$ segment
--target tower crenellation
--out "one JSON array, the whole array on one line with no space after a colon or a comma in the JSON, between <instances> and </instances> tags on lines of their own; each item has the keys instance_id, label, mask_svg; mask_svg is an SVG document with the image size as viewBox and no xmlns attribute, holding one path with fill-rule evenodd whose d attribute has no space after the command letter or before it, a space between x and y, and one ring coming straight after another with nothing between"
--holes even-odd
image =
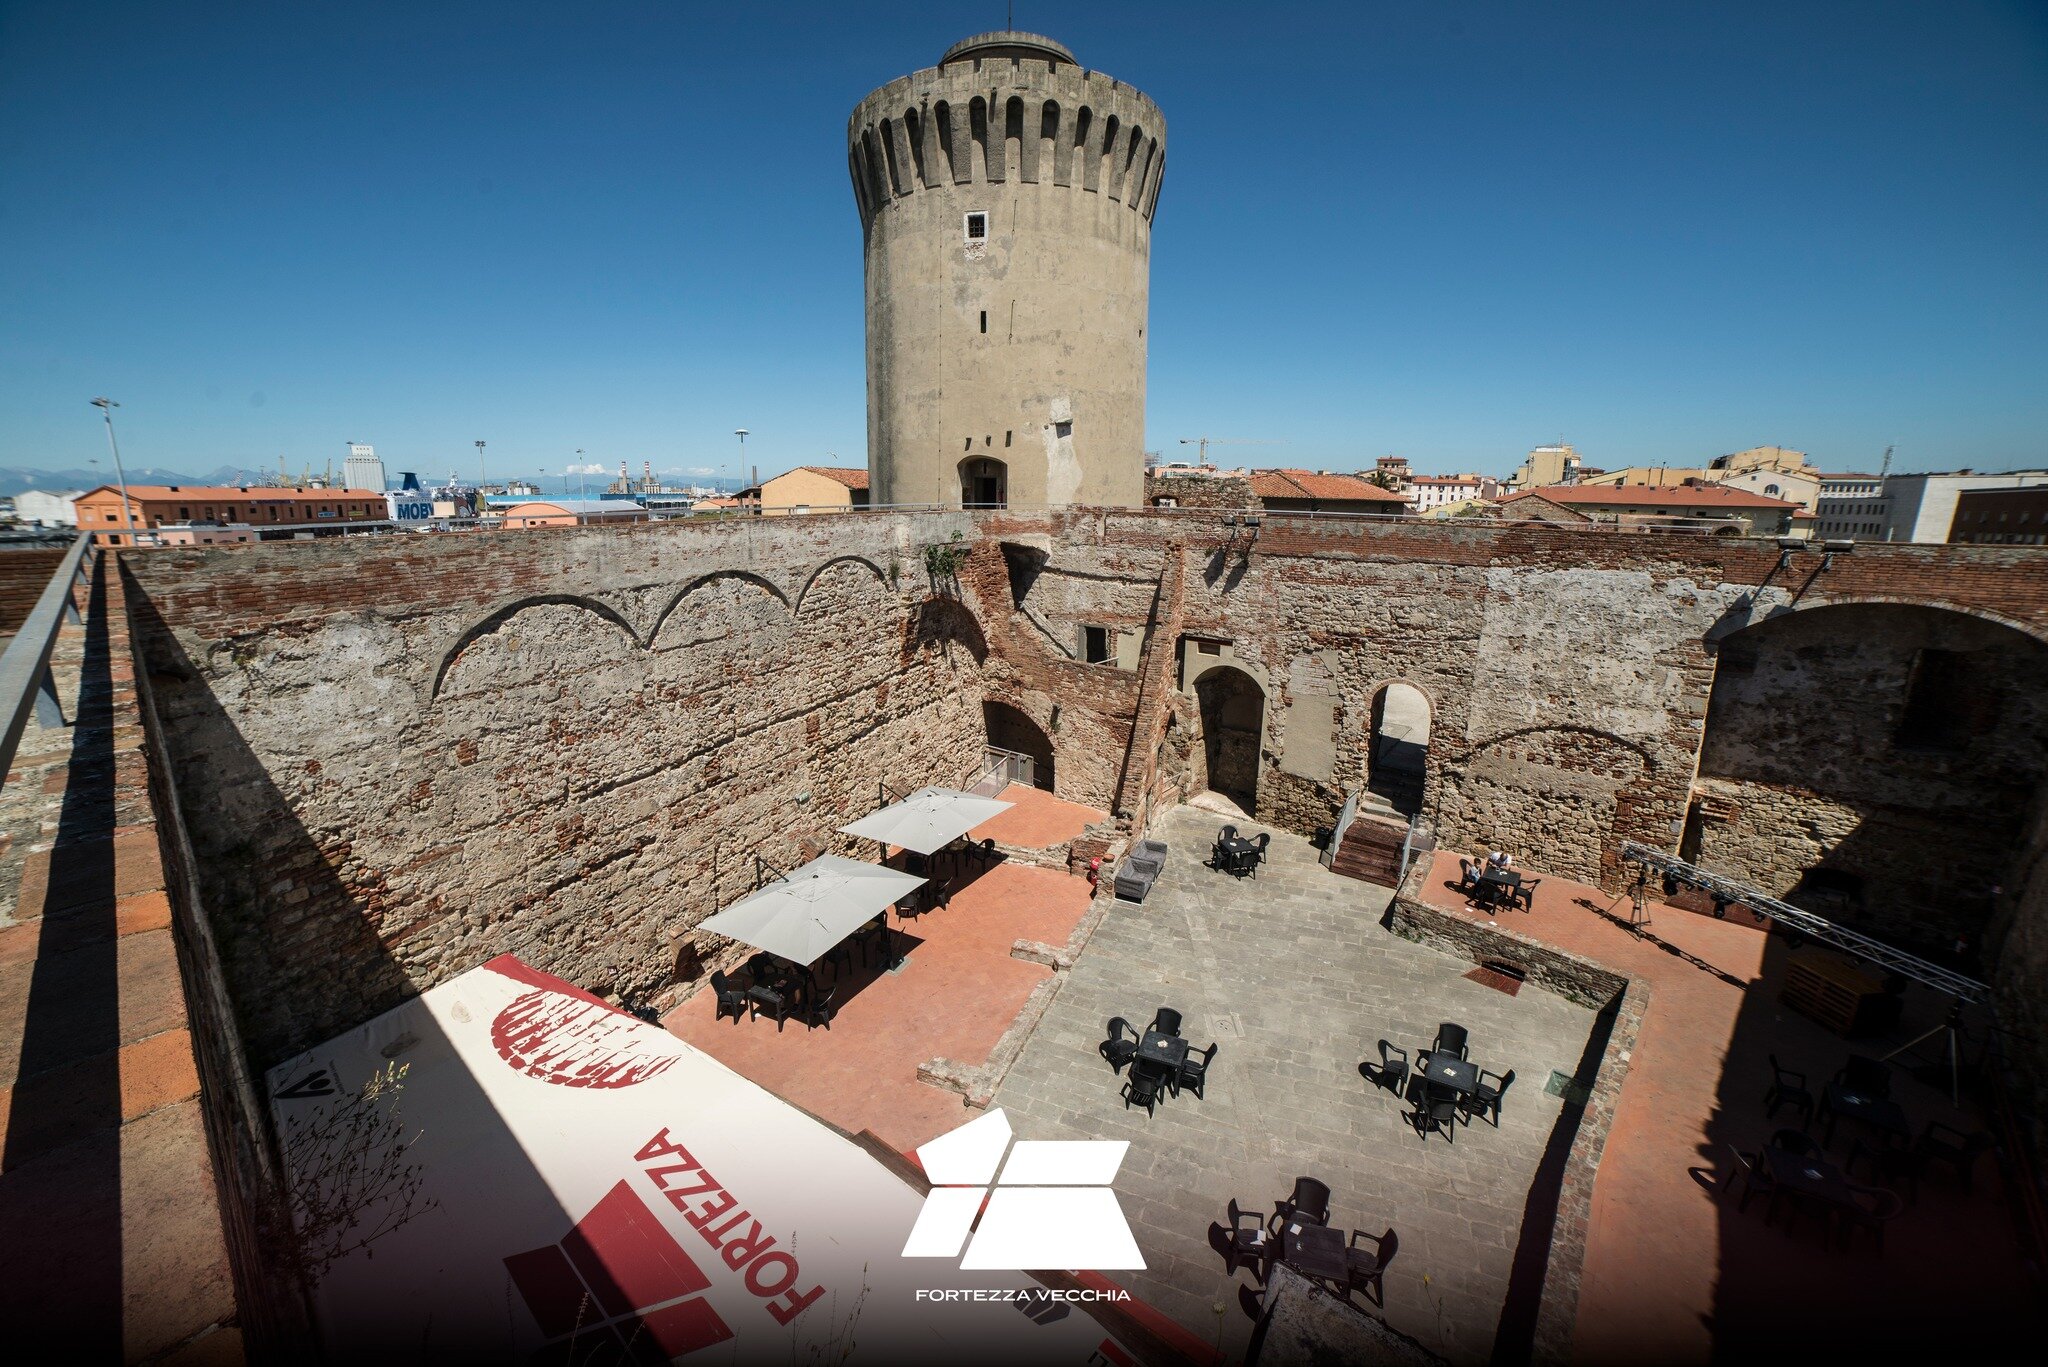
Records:
<instances>
[{"instance_id":1,"label":"tower crenellation","mask_svg":"<svg viewBox=\"0 0 2048 1367\"><path fill-rule=\"evenodd\" d=\"M882 85L859 103L848 122L848 168L864 233L867 296L870 470L875 502L1026 506L1140 503L1150 232L1165 167L1165 122L1155 103L1129 84L1081 66L1067 48L1038 34L980 34L950 48L938 63Z\"/></svg>"}]
</instances>

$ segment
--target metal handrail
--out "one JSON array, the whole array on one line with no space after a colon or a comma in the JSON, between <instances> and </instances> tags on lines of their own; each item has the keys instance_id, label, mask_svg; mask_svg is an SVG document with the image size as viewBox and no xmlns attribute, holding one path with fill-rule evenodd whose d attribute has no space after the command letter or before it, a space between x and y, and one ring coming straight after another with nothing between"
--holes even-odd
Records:
<instances>
[{"instance_id":1,"label":"metal handrail","mask_svg":"<svg viewBox=\"0 0 2048 1367\"><path fill-rule=\"evenodd\" d=\"M32 708L46 728L65 726L48 666L58 630L68 615L74 620L78 618L71 594L80 574L82 559L93 538L90 533L81 533L74 541L38 601L0 657L0 746L0 777L10 768Z\"/></svg>"}]
</instances>

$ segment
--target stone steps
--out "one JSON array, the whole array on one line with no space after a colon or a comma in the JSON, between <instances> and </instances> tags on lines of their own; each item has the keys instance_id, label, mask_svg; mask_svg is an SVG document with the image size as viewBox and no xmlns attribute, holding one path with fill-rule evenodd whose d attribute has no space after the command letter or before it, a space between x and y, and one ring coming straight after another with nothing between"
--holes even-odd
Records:
<instances>
[{"instance_id":1,"label":"stone steps","mask_svg":"<svg viewBox=\"0 0 2048 1367\"><path fill-rule=\"evenodd\" d=\"M1393 814L1363 808L1354 816L1332 860L1331 868L1335 873L1383 886L1394 886L1399 876L1402 849L1408 833L1407 822Z\"/></svg>"}]
</instances>

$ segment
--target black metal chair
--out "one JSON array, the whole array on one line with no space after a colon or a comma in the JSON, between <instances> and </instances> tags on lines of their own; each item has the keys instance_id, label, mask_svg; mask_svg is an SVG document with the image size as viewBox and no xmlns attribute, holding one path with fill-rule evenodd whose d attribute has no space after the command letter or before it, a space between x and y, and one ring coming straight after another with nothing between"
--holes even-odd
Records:
<instances>
[{"instance_id":1,"label":"black metal chair","mask_svg":"<svg viewBox=\"0 0 2048 1367\"><path fill-rule=\"evenodd\" d=\"M1098 1047L1098 1053L1111 1064L1113 1072L1119 1072L1135 1058L1138 1048L1139 1039L1127 1020L1121 1017L1114 1017L1107 1022L1107 1037ZM1126 1039L1126 1032L1130 1032L1130 1037Z\"/></svg>"},{"instance_id":2,"label":"black metal chair","mask_svg":"<svg viewBox=\"0 0 2048 1367\"><path fill-rule=\"evenodd\" d=\"M1461 1060L1466 1059L1467 1055L1468 1032L1464 1026L1447 1022L1440 1024L1431 1052L1451 1053Z\"/></svg>"},{"instance_id":3,"label":"black metal chair","mask_svg":"<svg viewBox=\"0 0 2048 1367\"><path fill-rule=\"evenodd\" d=\"M733 978L721 971L713 971L711 981L716 997L716 1009L715 1020L724 1018L729 1012L736 1022L749 1013L748 993Z\"/></svg>"},{"instance_id":4,"label":"black metal chair","mask_svg":"<svg viewBox=\"0 0 2048 1367\"><path fill-rule=\"evenodd\" d=\"M1262 832L1256 838L1252 849L1244 853L1250 877L1257 878L1258 867L1265 862L1272 837L1269 832Z\"/></svg>"},{"instance_id":5,"label":"black metal chair","mask_svg":"<svg viewBox=\"0 0 2048 1367\"><path fill-rule=\"evenodd\" d=\"M1851 1054L1832 1080L1850 1094L1872 1099L1889 1098L1892 1078L1890 1067L1883 1062L1861 1055Z\"/></svg>"},{"instance_id":6,"label":"black metal chair","mask_svg":"<svg viewBox=\"0 0 2048 1367\"><path fill-rule=\"evenodd\" d=\"M1468 1118L1475 1115L1488 1119L1490 1124L1498 1129L1502 1100L1515 1078L1515 1072L1512 1068L1503 1075L1496 1075L1482 1069L1474 1092L1459 1102Z\"/></svg>"},{"instance_id":7,"label":"black metal chair","mask_svg":"<svg viewBox=\"0 0 2048 1367\"><path fill-rule=\"evenodd\" d=\"M1180 1012L1170 1008L1160 1007L1148 1028L1172 1036L1180 1036L1182 1017Z\"/></svg>"},{"instance_id":8,"label":"black metal chair","mask_svg":"<svg viewBox=\"0 0 2048 1367\"><path fill-rule=\"evenodd\" d=\"M1354 1291L1364 1291L1373 1304L1384 1310L1383 1274L1397 1254L1399 1244L1396 1231L1390 1228L1377 1237L1358 1230L1352 1231L1346 1253L1347 1277L1345 1291L1346 1299ZM1361 1239L1369 1240L1376 1246L1370 1250L1358 1247Z\"/></svg>"},{"instance_id":9,"label":"black metal chair","mask_svg":"<svg viewBox=\"0 0 2048 1367\"><path fill-rule=\"evenodd\" d=\"M1783 1106L1791 1105L1800 1113L1803 1123L1811 1126L1815 1113L1815 1097L1808 1087L1806 1073L1785 1069L1773 1053L1768 1056L1775 1079L1767 1090L1764 1100L1767 1118L1772 1120Z\"/></svg>"},{"instance_id":10,"label":"black metal chair","mask_svg":"<svg viewBox=\"0 0 2048 1367\"><path fill-rule=\"evenodd\" d=\"M1391 1044L1383 1038L1376 1043L1381 1057L1377 1070L1376 1083L1400 1096L1408 1081L1410 1064L1407 1051ZM1361 1068L1373 1067L1369 1062Z\"/></svg>"},{"instance_id":11,"label":"black metal chair","mask_svg":"<svg viewBox=\"0 0 2048 1367\"><path fill-rule=\"evenodd\" d=\"M1161 1080L1157 1075L1133 1067L1122 1091L1127 1110L1133 1104L1142 1105L1151 1116L1157 1101Z\"/></svg>"},{"instance_id":12,"label":"black metal chair","mask_svg":"<svg viewBox=\"0 0 2048 1367\"><path fill-rule=\"evenodd\" d=\"M1237 836L1237 828L1233 825L1224 825L1219 832L1212 846L1210 867L1219 871L1233 871L1232 854L1228 845Z\"/></svg>"},{"instance_id":13,"label":"black metal chair","mask_svg":"<svg viewBox=\"0 0 2048 1367\"><path fill-rule=\"evenodd\" d=\"M1218 1051L1219 1045L1213 1042L1206 1050L1198 1053L1192 1050L1181 1062L1173 1086L1176 1095L1182 1089L1190 1089L1200 1098L1205 1099L1204 1088L1207 1068Z\"/></svg>"},{"instance_id":14,"label":"black metal chair","mask_svg":"<svg viewBox=\"0 0 2048 1367\"><path fill-rule=\"evenodd\" d=\"M1269 1222L1269 1228L1277 1230L1282 1224L1293 1221L1324 1225L1328 1222L1330 1188L1317 1179L1305 1176L1297 1176L1290 1197L1276 1204L1276 1209Z\"/></svg>"},{"instance_id":15,"label":"black metal chair","mask_svg":"<svg viewBox=\"0 0 2048 1367\"><path fill-rule=\"evenodd\" d=\"M1250 1267L1261 1285L1266 1281L1276 1241L1269 1237L1266 1223L1268 1218L1264 1213L1242 1210L1232 1197L1227 1205L1230 1224L1225 1253L1228 1274L1234 1276L1241 1267Z\"/></svg>"}]
</instances>

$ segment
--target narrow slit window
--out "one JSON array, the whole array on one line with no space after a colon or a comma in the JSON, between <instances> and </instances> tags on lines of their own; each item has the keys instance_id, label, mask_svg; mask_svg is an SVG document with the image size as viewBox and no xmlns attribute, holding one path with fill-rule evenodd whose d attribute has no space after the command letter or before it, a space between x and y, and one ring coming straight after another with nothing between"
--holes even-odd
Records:
<instances>
[{"instance_id":1,"label":"narrow slit window","mask_svg":"<svg viewBox=\"0 0 2048 1367\"><path fill-rule=\"evenodd\" d=\"M988 235L988 216L986 212L977 211L967 213L964 217L964 238L967 243L984 242Z\"/></svg>"},{"instance_id":2,"label":"narrow slit window","mask_svg":"<svg viewBox=\"0 0 2048 1367\"><path fill-rule=\"evenodd\" d=\"M985 335L988 330L987 321L988 317L986 309L980 312L980 332Z\"/></svg>"}]
</instances>

